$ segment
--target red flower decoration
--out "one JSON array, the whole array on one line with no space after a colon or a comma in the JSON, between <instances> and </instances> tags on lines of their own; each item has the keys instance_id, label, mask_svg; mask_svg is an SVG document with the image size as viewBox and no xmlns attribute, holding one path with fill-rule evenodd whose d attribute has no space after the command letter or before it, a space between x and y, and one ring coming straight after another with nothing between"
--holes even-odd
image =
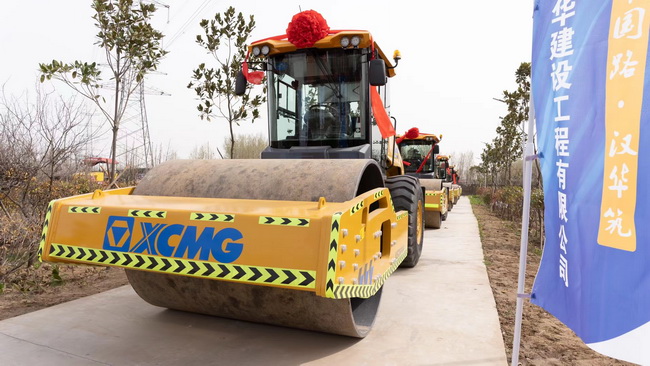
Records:
<instances>
[{"instance_id":1,"label":"red flower decoration","mask_svg":"<svg viewBox=\"0 0 650 366\"><path fill-rule=\"evenodd\" d=\"M416 127L412 127L414 128L409 129L403 136L399 137L396 141L397 144L401 143L404 139L414 139L418 137L419 135L419 129Z\"/></svg>"},{"instance_id":2,"label":"red flower decoration","mask_svg":"<svg viewBox=\"0 0 650 366\"><path fill-rule=\"evenodd\" d=\"M413 127L406 132L405 137L409 139L413 139L418 137L419 135L419 130L417 127Z\"/></svg>"},{"instance_id":3,"label":"red flower decoration","mask_svg":"<svg viewBox=\"0 0 650 366\"><path fill-rule=\"evenodd\" d=\"M326 21L321 14L313 10L308 10L294 15L286 31L288 41L295 45L298 48L303 48L312 47L315 43L329 34L330 29Z\"/></svg>"}]
</instances>

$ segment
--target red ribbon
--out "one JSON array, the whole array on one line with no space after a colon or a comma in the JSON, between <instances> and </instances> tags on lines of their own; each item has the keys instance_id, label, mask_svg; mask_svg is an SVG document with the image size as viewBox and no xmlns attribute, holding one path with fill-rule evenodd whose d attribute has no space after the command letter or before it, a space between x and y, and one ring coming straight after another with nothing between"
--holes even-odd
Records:
<instances>
[{"instance_id":1,"label":"red ribbon","mask_svg":"<svg viewBox=\"0 0 650 366\"><path fill-rule=\"evenodd\" d=\"M387 138L396 134L394 127L384 107L380 96L376 88L371 86L370 88L372 111L378 127L383 139Z\"/></svg>"}]
</instances>

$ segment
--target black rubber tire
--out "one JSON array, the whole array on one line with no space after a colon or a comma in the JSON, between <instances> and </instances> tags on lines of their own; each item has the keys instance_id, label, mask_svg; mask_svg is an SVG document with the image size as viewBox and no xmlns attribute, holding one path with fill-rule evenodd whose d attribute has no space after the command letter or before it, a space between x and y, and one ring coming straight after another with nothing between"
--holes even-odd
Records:
<instances>
[{"instance_id":1,"label":"black rubber tire","mask_svg":"<svg viewBox=\"0 0 650 366\"><path fill-rule=\"evenodd\" d=\"M446 221L448 216L448 212L449 214L448 210L446 213L445 211L445 214L441 216L441 220L444 221Z\"/></svg>"},{"instance_id":2,"label":"black rubber tire","mask_svg":"<svg viewBox=\"0 0 650 366\"><path fill-rule=\"evenodd\" d=\"M418 179L414 177L406 176L395 176L386 178L386 187L389 189L393 202L396 211L406 210L409 214L408 231L408 254L399 267L411 268L416 266L421 255L423 243L424 225L424 195Z\"/></svg>"}]
</instances>

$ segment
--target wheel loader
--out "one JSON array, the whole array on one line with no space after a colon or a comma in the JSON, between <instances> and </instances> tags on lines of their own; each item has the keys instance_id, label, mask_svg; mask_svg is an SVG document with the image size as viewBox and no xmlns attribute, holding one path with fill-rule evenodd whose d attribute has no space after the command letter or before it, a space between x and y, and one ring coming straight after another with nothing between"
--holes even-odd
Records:
<instances>
[{"instance_id":1,"label":"wheel loader","mask_svg":"<svg viewBox=\"0 0 650 366\"><path fill-rule=\"evenodd\" d=\"M462 193L462 189L458 182L458 176L450 163L451 156L443 155L438 155L436 158L438 165L436 169L436 175L438 178L443 180L443 186L447 188L448 192L449 210L452 210L454 205L456 204Z\"/></svg>"},{"instance_id":2,"label":"wheel loader","mask_svg":"<svg viewBox=\"0 0 650 366\"><path fill-rule=\"evenodd\" d=\"M425 226L437 229L441 227L442 221L446 220L448 213L448 200L449 196L447 187L443 187L443 179L436 179L436 157L439 152L439 144L442 137L427 133L421 133L418 128L411 128L405 134L396 136L396 140L398 144L405 168L405 174L418 178L420 182L421 186L425 188Z\"/></svg>"},{"instance_id":3,"label":"wheel loader","mask_svg":"<svg viewBox=\"0 0 650 366\"><path fill-rule=\"evenodd\" d=\"M422 251L423 231L424 193L417 179L406 175L394 138L394 129L387 110L387 80L394 76L399 54L394 57L394 66L367 31L326 31L307 46L285 35L265 39L249 45L249 55L237 80L237 93L265 77L267 90L269 145L258 160L174 160L151 169L136 186L54 200L47 211L39 253L43 261L123 267L135 292L148 303L166 308L355 337L365 337L375 320L384 282L399 267L415 267Z\"/></svg>"}]
</instances>

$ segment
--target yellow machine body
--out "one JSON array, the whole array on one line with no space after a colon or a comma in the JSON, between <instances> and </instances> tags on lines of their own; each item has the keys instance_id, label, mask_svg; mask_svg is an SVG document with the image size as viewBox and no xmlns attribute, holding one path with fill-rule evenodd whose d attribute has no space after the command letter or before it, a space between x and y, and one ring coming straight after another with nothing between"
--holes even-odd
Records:
<instances>
[{"instance_id":1,"label":"yellow machine body","mask_svg":"<svg viewBox=\"0 0 650 366\"><path fill-rule=\"evenodd\" d=\"M315 292L319 296L331 298L370 297L380 288L386 278L395 270L406 255L408 212L394 212L388 188L377 188L360 195L350 201L338 203L321 200L314 202L144 196L132 195L133 187L71 197L53 201L48 209L39 255L44 261L101 265L285 288Z\"/></svg>"}]
</instances>

